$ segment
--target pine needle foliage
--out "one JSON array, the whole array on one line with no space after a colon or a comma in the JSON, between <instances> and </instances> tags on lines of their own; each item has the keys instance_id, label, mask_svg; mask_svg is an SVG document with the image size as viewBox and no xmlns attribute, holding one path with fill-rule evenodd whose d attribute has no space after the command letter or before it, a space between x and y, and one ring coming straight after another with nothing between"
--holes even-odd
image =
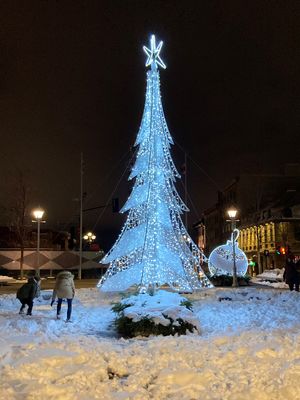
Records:
<instances>
[{"instance_id":1,"label":"pine needle foliage","mask_svg":"<svg viewBox=\"0 0 300 400\"><path fill-rule=\"evenodd\" d=\"M131 304L128 304L119 302L117 303L116 303L112 306L111 310L116 313L119 314L125 309L126 309L126 308L131 306Z\"/></svg>"},{"instance_id":2,"label":"pine needle foliage","mask_svg":"<svg viewBox=\"0 0 300 400\"><path fill-rule=\"evenodd\" d=\"M192 311L192 302L189 300L185 300L181 302L180 305L183 306L184 306L188 309Z\"/></svg>"},{"instance_id":3,"label":"pine needle foliage","mask_svg":"<svg viewBox=\"0 0 300 400\"><path fill-rule=\"evenodd\" d=\"M113 305L112 310L118 315L114 321L114 326L119 335L125 338L131 338L139 336L147 337L151 335L160 335L167 336L171 335L174 336L175 334L182 335L188 332L193 332L198 329L192 324L180 318L176 319L175 321L167 315L163 314L164 318L169 319L170 324L166 326L161 324L155 324L151 317L146 316L135 322L130 318L124 315L124 310L133 304L120 302ZM186 309L192 310L192 302L188 300L184 300L179 305L188 308Z\"/></svg>"},{"instance_id":4,"label":"pine needle foliage","mask_svg":"<svg viewBox=\"0 0 300 400\"><path fill-rule=\"evenodd\" d=\"M194 332L195 328L193 325L181 319L176 319L176 325L173 325L174 321L166 316L164 317L170 319L170 323L167 327L161 324L155 324L150 318L144 317L140 321L134 322L129 318L122 315L117 317L115 321L115 326L117 331L122 337L127 338L131 338L139 336L147 337L151 335L161 335L166 336L178 334L178 335L182 335L188 332Z\"/></svg>"},{"instance_id":5,"label":"pine needle foliage","mask_svg":"<svg viewBox=\"0 0 300 400\"><path fill-rule=\"evenodd\" d=\"M231 275L227 275L223 274L224 275L214 275L210 277L209 278L211 282L212 282L214 286L223 286L227 287L232 286L233 281L233 277ZM238 280L238 284L241 286L249 285L250 279L251 281L251 277L250 275L246 275L242 277L238 276L237 278Z\"/></svg>"}]
</instances>

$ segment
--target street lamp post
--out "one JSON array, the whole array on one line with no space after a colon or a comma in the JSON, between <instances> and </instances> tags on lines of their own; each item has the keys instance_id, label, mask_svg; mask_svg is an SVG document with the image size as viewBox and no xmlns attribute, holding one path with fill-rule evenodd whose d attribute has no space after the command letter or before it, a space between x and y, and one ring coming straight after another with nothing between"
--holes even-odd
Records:
<instances>
[{"instance_id":1,"label":"street lamp post","mask_svg":"<svg viewBox=\"0 0 300 400\"><path fill-rule=\"evenodd\" d=\"M229 220L231 223L232 238L233 254L233 280L232 287L238 287L237 272L236 264L235 247L235 242L234 231L236 227L236 221L237 210L234 208L230 208L227 212L228 215L230 219Z\"/></svg>"},{"instance_id":2,"label":"street lamp post","mask_svg":"<svg viewBox=\"0 0 300 400\"><path fill-rule=\"evenodd\" d=\"M43 210L39 208L39 209L34 210L33 213L35 220L34 222L37 222L37 269L37 274L40 275L40 253L40 223L46 221L42 221L43 216L44 214L44 210Z\"/></svg>"},{"instance_id":3,"label":"street lamp post","mask_svg":"<svg viewBox=\"0 0 300 400\"><path fill-rule=\"evenodd\" d=\"M83 237L84 240L88 242L90 248L91 243L96 239L96 235L95 235L91 232L87 232L89 233L86 233ZM81 277L80 278L81 280Z\"/></svg>"},{"instance_id":4,"label":"street lamp post","mask_svg":"<svg viewBox=\"0 0 300 400\"><path fill-rule=\"evenodd\" d=\"M81 151L81 155L80 174L80 227L79 242L80 240L79 247L79 264L78 275L78 279L81 280L82 276L82 243L83 239L82 235L83 223L83 196L84 198L83 191L83 154Z\"/></svg>"}]
</instances>

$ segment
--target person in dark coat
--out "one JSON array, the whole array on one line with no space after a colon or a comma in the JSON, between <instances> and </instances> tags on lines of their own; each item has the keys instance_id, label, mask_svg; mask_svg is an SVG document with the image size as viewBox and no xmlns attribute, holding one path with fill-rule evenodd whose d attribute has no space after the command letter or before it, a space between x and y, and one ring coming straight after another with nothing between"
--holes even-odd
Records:
<instances>
[{"instance_id":1,"label":"person in dark coat","mask_svg":"<svg viewBox=\"0 0 300 400\"><path fill-rule=\"evenodd\" d=\"M288 253L286 259L285 269L284 273L283 278L287 284L288 284L291 291L295 289L295 290L299 292L299 287L300 279L295 261L295 259L292 253Z\"/></svg>"},{"instance_id":2,"label":"person in dark coat","mask_svg":"<svg viewBox=\"0 0 300 400\"><path fill-rule=\"evenodd\" d=\"M26 283L18 289L17 293L17 297L20 301L22 305L20 309L19 314L24 314L24 310L26 305L28 305L27 315L32 315L33 301L37 294L38 288L38 284L35 278L33 277L29 277L27 283Z\"/></svg>"},{"instance_id":3,"label":"person in dark coat","mask_svg":"<svg viewBox=\"0 0 300 400\"><path fill-rule=\"evenodd\" d=\"M297 273L299 282L300 284L300 258L297 259L297 261L295 257L294 264L295 262L295 266Z\"/></svg>"}]
</instances>

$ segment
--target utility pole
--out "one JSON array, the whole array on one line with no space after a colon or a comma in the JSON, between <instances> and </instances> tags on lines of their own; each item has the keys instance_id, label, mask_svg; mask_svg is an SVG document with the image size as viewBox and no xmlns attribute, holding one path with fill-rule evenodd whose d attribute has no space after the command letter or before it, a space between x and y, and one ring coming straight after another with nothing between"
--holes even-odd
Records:
<instances>
[{"instance_id":1,"label":"utility pole","mask_svg":"<svg viewBox=\"0 0 300 400\"><path fill-rule=\"evenodd\" d=\"M255 223L256 227L256 235L257 249L256 254L257 256L258 274L261 274L263 271L263 267L261 263L261 253L260 255L261 247L261 229L259 224L260 218L261 205L263 193L263 189L264 187L262 181L262 175L258 175L256 185L256 199L255 197L256 205L255 203L256 209L256 219Z\"/></svg>"},{"instance_id":2,"label":"utility pole","mask_svg":"<svg viewBox=\"0 0 300 400\"><path fill-rule=\"evenodd\" d=\"M184 182L185 192L185 204L187 207L187 153L185 152L184 164L185 166L185 178ZM186 210L185 215L185 225L187 232L188 230L188 213Z\"/></svg>"},{"instance_id":3,"label":"utility pole","mask_svg":"<svg viewBox=\"0 0 300 400\"><path fill-rule=\"evenodd\" d=\"M78 279L81 280L82 276L82 243L83 239L82 235L83 225L83 153L81 152L80 172L80 229L79 242L80 240L79 247L79 264L78 275Z\"/></svg>"}]
</instances>

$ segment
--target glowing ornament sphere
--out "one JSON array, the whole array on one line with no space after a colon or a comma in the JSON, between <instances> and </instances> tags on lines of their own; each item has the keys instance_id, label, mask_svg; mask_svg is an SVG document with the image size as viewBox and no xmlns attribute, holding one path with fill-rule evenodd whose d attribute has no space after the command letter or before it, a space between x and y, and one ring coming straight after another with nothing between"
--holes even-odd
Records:
<instances>
[{"instance_id":1,"label":"glowing ornament sphere","mask_svg":"<svg viewBox=\"0 0 300 400\"><path fill-rule=\"evenodd\" d=\"M230 241L229 239L226 244L216 247L211 253L208 260L208 265L211 275L233 275L233 240L235 240L235 260L236 264L237 276L243 276L246 274L248 266L248 261L245 253L239 248L237 238L240 231L236 230L238 233L235 238L233 234Z\"/></svg>"}]
</instances>

